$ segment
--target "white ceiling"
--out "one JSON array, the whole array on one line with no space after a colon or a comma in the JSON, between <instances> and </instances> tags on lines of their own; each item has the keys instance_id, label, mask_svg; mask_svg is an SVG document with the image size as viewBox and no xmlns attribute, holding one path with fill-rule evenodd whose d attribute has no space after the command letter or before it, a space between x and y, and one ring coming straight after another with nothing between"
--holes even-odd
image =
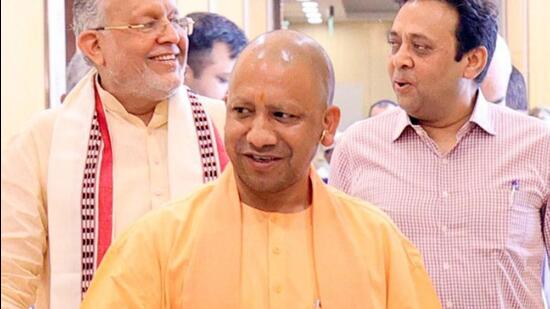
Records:
<instances>
[{"instance_id":1,"label":"white ceiling","mask_svg":"<svg viewBox=\"0 0 550 309\"><path fill-rule=\"evenodd\" d=\"M324 20L328 19L330 5L334 6L335 12L335 21L378 20L392 20L399 7L394 0L312 0L319 3L319 10L322 15ZM293 23L305 23L306 21L300 2L297 0L281 0L281 5L283 14L283 18Z\"/></svg>"}]
</instances>

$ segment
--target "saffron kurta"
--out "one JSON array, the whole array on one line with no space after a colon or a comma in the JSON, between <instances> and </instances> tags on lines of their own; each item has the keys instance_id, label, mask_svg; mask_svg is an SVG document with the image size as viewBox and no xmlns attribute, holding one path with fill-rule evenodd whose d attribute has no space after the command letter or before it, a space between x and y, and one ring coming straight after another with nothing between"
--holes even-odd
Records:
<instances>
[{"instance_id":1,"label":"saffron kurta","mask_svg":"<svg viewBox=\"0 0 550 309\"><path fill-rule=\"evenodd\" d=\"M266 214L250 209L240 203L233 170L230 165L218 180L206 185L191 196L148 214L119 238L106 255L82 304L82 308L251 308L265 307L278 308L314 308L314 302L318 299L322 308L440 308L440 304L424 268L420 254L400 232L386 215L375 207L324 185L314 172L310 172L313 194L312 205L305 211L293 214Z\"/></svg>"},{"instance_id":2,"label":"saffron kurta","mask_svg":"<svg viewBox=\"0 0 550 309\"><path fill-rule=\"evenodd\" d=\"M68 176L68 180L61 176L66 168L66 162L61 161L59 169L51 170L51 157L54 152L63 155L73 142L60 140L62 148L52 149L54 132L60 116L75 103L75 92L93 103L92 84L95 72L91 72L75 89L60 108L44 111L34 118L22 132L11 141L2 157L1 195L2 215L2 308L26 308L35 303L37 309L51 308L76 308L81 300L81 283L78 269L81 263L80 204L69 202L70 189L63 185L61 189L62 201L53 205L48 203L51 197L51 179L75 184L78 198L81 184L77 179L82 177L83 167ZM169 105L173 103L163 102L156 106L151 121L146 125L137 117L128 113L118 100L98 86L98 92L103 104L111 138L113 157L113 190L112 235L115 239L132 223L149 211L164 205L175 193L183 191L170 186L170 174L174 172L169 163ZM192 121L185 118L182 122L190 125L191 130L177 132L175 139L184 143L186 151L176 151L182 165L201 173L201 166L194 163L200 159L192 158L190 149L198 148ZM222 135L225 110L224 102L200 99ZM76 270L70 279L64 270L60 271L61 288L50 297L50 287L56 283L50 283L50 268L60 264ZM187 178L189 184L199 185L203 183L199 177L197 181L189 179L190 175L181 173L172 177ZM60 249L51 261L52 242L58 242ZM64 222L51 220L55 212ZM89 130L89 123L82 123L83 130ZM69 228L65 221L75 225L77 230ZM181 186L185 190L191 190L192 186ZM62 230L53 236L53 230ZM67 289L62 284L72 287Z\"/></svg>"}]
</instances>

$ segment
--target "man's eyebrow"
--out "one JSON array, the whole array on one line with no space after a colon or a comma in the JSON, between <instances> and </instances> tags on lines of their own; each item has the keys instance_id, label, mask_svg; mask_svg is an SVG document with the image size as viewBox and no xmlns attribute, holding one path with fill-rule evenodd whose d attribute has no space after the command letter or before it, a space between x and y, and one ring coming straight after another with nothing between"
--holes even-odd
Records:
<instances>
[{"instance_id":1,"label":"man's eyebrow","mask_svg":"<svg viewBox=\"0 0 550 309\"><path fill-rule=\"evenodd\" d=\"M407 36L411 39L422 40L431 42L432 40L427 36L423 34L415 33L405 35ZM387 38L389 39L394 38L398 38L399 36L399 35L396 31L392 30L389 33L388 31Z\"/></svg>"},{"instance_id":2,"label":"man's eyebrow","mask_svg":"<svg viewBox=\"0 0 550 309\"><path fill-rule=\"evenodd\" d=\"M237 96L232 96L228 101L237 103L241 104L245 104L250 105L249 99L239 95L235 95Z\"/></svg>"},{"instance_id":3,"label":"man's eyebrow","mask_svg":"<svg viewBox=\"0 0 550 309\"><path fill-rule=\"evenodd\" d=\"M413 33L409 35L411 39L415 39L429 41L431 42L432 41L428 36L421 34L415 33Z\"/></svg>"},{"instance_id":4,"label":"man's eyebrow","mask_svg":"<svg viewBox=\"0 0 550 309\"><path fill-rule=\"evenodd\" d=\"M399 37L398 33L394 30L392 30L387 33L387 38L394 38Z\"/></svg>"}]
</instances>

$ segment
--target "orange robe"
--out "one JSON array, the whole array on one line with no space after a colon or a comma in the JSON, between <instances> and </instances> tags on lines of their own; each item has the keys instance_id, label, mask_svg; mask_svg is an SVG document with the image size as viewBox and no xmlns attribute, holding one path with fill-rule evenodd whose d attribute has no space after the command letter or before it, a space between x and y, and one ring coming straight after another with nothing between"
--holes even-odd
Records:
<instances>
[{"instance_id":1,"label":"orange robe","mask_svg":"<svg viewBox=\"0 0 550 309\"><path fill-rule=\"evenodd\" d=\"M228 166L220 179L203 187L188 198L174 202L168 207L160 209L148 215L131 228L111 246L98 270L81 308L247 308L244 300L254 298L257 292L246 278L254 278L255 268L242 262L252 260L246 256L251 247L246 237L249 226L243 227L250 217L243 218L243 207L240 202L232 168ZM308 285L314 284L313 297L320 299L320 308L441 308L440 303L424 268L420 254L400 232L386 215L375 207L324 185L313 170L310 175L313 191L309 232L311 236L311 267L313 275L306 275L301 279ZM256 249L261 254L270 247L260 244ZM269 286L269 282L259 282L258 289ZM292 297L284 303L294 303ZM284 249L277 254L285 254ZM314 307L312 298L310 309Z\"/></svg>"}]
</instances>

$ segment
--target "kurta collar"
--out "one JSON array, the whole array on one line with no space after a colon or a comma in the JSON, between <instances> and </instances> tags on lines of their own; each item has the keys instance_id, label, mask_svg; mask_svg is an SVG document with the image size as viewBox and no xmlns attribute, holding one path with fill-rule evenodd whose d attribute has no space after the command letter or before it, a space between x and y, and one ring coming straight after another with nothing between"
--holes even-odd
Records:
<instances>
[{"instance_id":1,"label":"kurta collar","mask_svg":"<svg viewBox=\"0 0 550 309\"><path fill-rule=\"evenodd\" d=\"M182 293L183 297L182 307L199 309L214 308L239 308L240 290L242 235L242 213L233 167L228 165L221 177L217 180L212 192L202 202L204 209L199 220L197 234L193 242L193 252L190 257L188 268ZM312 185L312 218L315 267L319 296L324 308L357 308L369 303L369 296L364 293L373 287L369 279L370 266L357 257L364 253L364 246L358 244L354 237L354 228L357 223L345 214L347 210L337 197L331 193L332 188L324 184L311 167L308 175Z\"/></svg>"}]
</instances>

